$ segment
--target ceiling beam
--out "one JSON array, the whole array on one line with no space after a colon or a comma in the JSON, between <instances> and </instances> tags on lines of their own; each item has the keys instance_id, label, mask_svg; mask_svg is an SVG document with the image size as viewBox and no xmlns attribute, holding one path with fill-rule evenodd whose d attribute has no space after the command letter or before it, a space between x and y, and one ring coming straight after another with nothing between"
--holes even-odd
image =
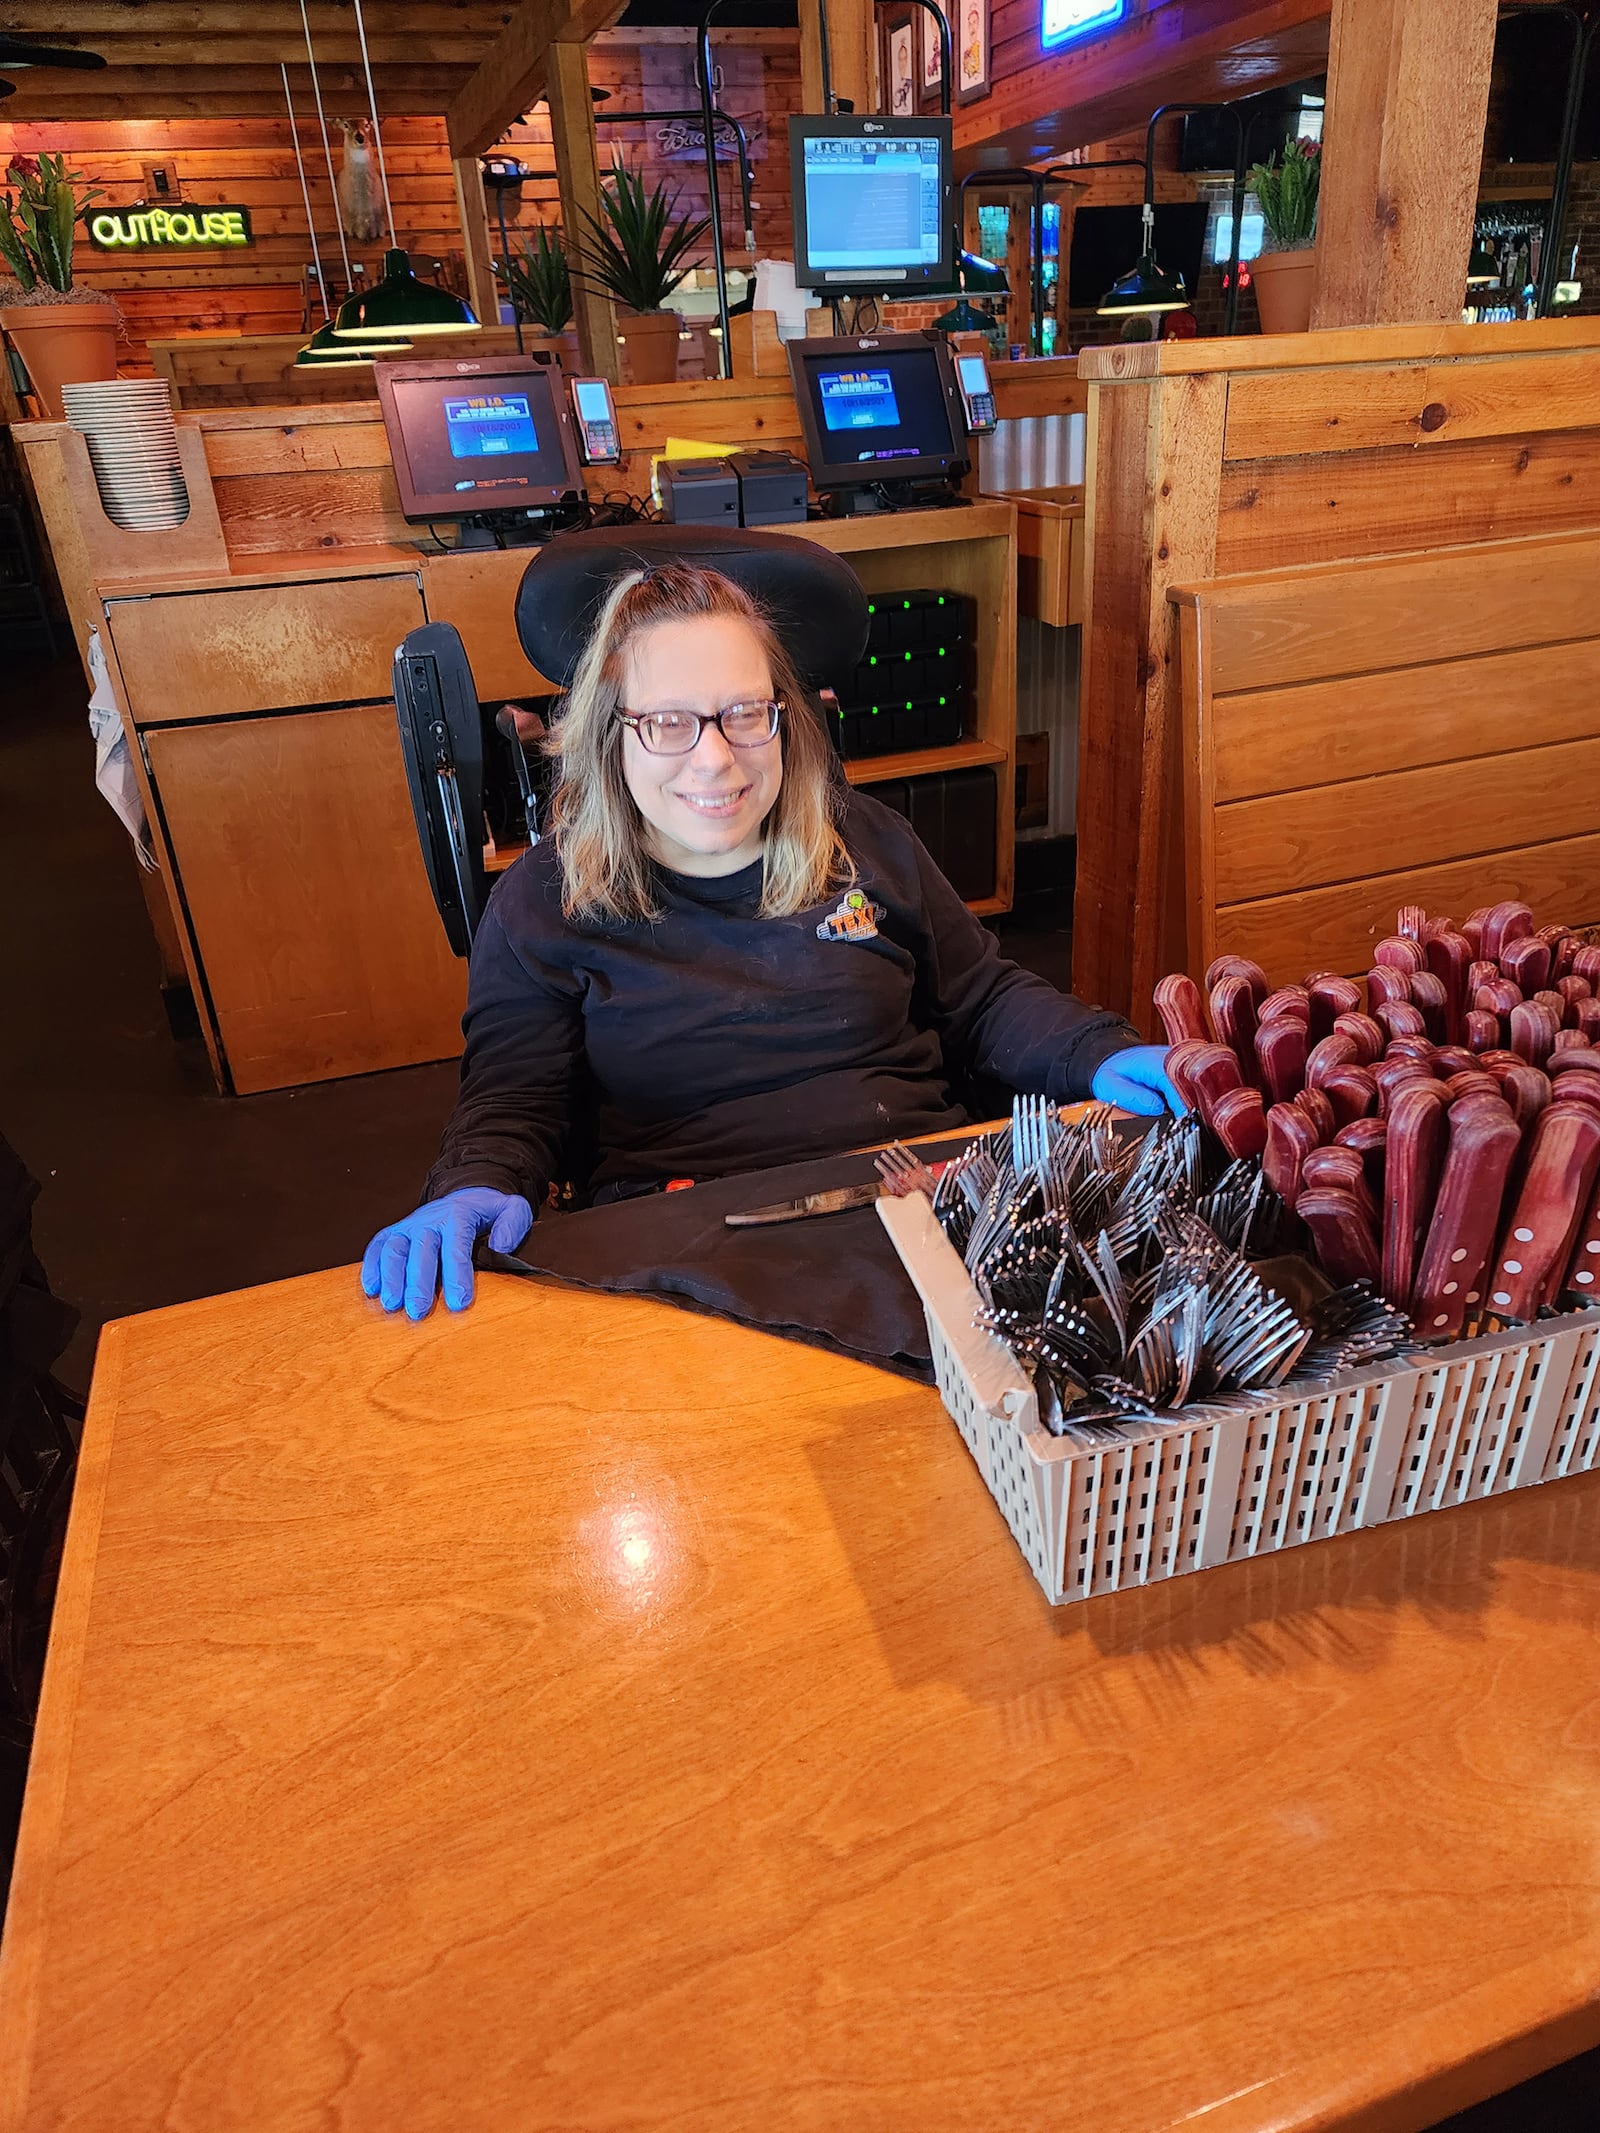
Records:
<instances>
[{"instance_id":1,"label":"ceiling beam","mask_svg":"<svg viewBox=\"0 0 1600 2133\"><path fill-rule=\"evenodd\" d=\"M306 47L298 23L292 33L209 36L202 44L181 35L52 35L51 43L67 48L84 48L98 52L112 68L275 67L281 62L306 66ZM451 31L369 35L368 53L375 71L378 67L440 65L461 69L473 66L492 44L492 32ZM313 27L313 43L318 68L335 65L360 67L362 53L356 36L343 30L322 37Z\"/></svg>"},{"instance_id":2,"label":"ceiling beam","mask_svg":"<svg viewBox=\"0 0 1600 2133\"><path fill-rule=\"evenodd\" d=\"M197 65L145 68L117 68L85 74L30 68L16 74L16 94L0 106L0 120L93 120L281 116L285 113L282 79L278 67ZM435 66L373 68L379 115L441 115L458 87L469 78L465 69ZM367 112L367 86L359 68L318 66L318 78L328 115L361 116ZM291 88L302 117L312 109L309 69L289 67Z\"/></svg>"},{"instance_id":3,"label":"ceiling beam","mask_svg":"<svg viewBox=\"0 0 1600 2133\"><path fill-rule=\"evenodd\" d=\"M0 30L45 41L135 34L139 36L174 35L210 40L237 34L252 36L302 35L298 0L146 0L57 0L52 6L35 3L28 6L0 4ZM369 37L417 33L466 34L486 40L497 36L512 16L511 0L371 0L366 10ZM314 40L340 35L356 41L355 13L351 0L307 0Z\"/></svg>"},{"instance_id":4,"label":"ceiling beam","mask_svg":"<svg viewBox=\"0 0 1600 2133\"><path fill-rule=\"evenodd\" d=\"M1156 104L1178 100L1225 100L1322 72L1327 65L1330 0L1153 0L1122 27L1062 54L1049 55L998 84L991 96L957 111L955 129L958 172L989 165L1038 163L1144 125Z\"/></svg>"},{"instance_id":5,"label":"ceiling beam","mask_svg":"<svg viewBox=\"0 0 1600 2133\"><path fill-rule=\"evenodd\" d=\"M502 137L508 127L545 94L548 82L551 46L557 43L585 45L620 16L626 0L521 0L514 15L474 73L449 104L446 116L452 156L482 153Z\"/></svg>"}]
</instances>

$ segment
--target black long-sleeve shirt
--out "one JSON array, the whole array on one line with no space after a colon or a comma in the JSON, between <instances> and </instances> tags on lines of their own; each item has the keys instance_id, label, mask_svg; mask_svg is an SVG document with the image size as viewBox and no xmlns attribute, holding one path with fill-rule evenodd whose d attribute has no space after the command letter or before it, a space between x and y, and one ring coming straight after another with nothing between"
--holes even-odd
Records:
<instances>
[{"instance_id":1,"label":"black long-sleeve shirt","mask_svg":"<svg viewBox=\"0 0 1600 2133\"><path fill-rule=\"evenodd\" d=\"M555 844L543 841L500 879L472 949L460 1092L426 1189L429 1198L472 1184L539 1198L560 1164L575 1104L598 1097L599 1184L711 1177L960 1126L966 1115L951 1096L953 1068L1059 1100L1084 1096L1101 1060L1141 1039L1121 1018L1088 1007L1005 959L900 816L862 793L849 793L841 831L858 873L855 888L787 919L760 918L761 862L717 880L657 871L658 921L629 923L564 917Z\"/></svg>"}]
</instances>

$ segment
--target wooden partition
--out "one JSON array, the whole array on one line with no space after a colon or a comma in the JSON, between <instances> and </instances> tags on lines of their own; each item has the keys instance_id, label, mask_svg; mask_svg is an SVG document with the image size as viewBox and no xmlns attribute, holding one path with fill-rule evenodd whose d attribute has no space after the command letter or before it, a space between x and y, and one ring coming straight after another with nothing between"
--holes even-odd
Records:
<instances>
[{"instance_id":1,"label":"wooden partition","mask_svg":"<svg viewBox=\"0 0 1600 2133\"><path fill-rule=\"evenodd\" d=\"M1079 855L1074 950L1074 987L1151 1027L1150 991L1158 975L1186 963L1186 894L1173 587L1256 572L1600 526L1600 320L1519 325L1374 329L1218 342L1170 342L1084 351L1078 368L1089 389L1087 617L1080 724Z\"/></svg>"},{"instance_id":2,"label":"wooden partition","mask_svg":"<svg viewBox=\"0 0 1600 2133\"><path fill-rule=\"evenodd\" d=\"M1454 916L1510 897L1577 926L1600 921L1600 536L1578 533L1241 576L1172 592L1180 621L1188 969L1200 974L1217 954L1240 953L1260 962L1275 983L1298 981L1315 969L1362 974L1403 903Z\"/></svg>"},{"instance_id":3,"label":"wooden partition","mask_svg":"<svg viewBox=\"0 0 1600 2133\"><path fill-rule=\"evenodd\" d=\"M551 685L524 658L513 625L514 592L533 551L443 549L401 516L383 423L371 402L320 407L213 409L177 417L193 508L183 528L130 535L105 518L82 437L62 423L17 426L80 641L100 630L187 975L221 1087L242 1093L445 1056L457 1049L465 969L449 955L424 882L388 699L391 655L408 628L441 619L459 628L483 702L548 693ZM848 764L851 781L865 785L983 767L994 771L996 879L973 908L996 914L1012 899L1017 515L1010 501L981 497L961 508L808 523L791 531L848 556L870 593L949 587L972 597L978 624L975 709L959 742ZM602 493L647 494L651 456L676 434L732 445L799 445L799 423L786 378L627 389L617 393L626 463L602 479Z\"/></svg>"}]
</instances>

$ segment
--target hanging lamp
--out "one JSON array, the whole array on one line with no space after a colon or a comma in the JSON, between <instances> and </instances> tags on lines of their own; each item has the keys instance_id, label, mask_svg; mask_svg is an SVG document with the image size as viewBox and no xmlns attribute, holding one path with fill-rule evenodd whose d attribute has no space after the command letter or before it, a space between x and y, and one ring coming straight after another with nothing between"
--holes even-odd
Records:
<instances>
[{"instance_id":1,"label":"hanging lamp","mask_svg":"<svg viewBox=\"0 0 1600 2133\"><path fill-rule=\"evenodd\" d=\"M295 358L296 368L318 368L370 366L377 357L402 354L413 346L409 340L363 343L338 339L331 319L319 327Z\"/></svg>"},{"instance_id":2,"label":"hanging lamp","mask_svg":"<svg viewBox=\"0 0 1600 2133\"><path fill-rule=\"evenodd\" d=\"M1160 267L1154 253L1154 205L1147 199L1142 210L1143 229L1141 255L1138 264L1115 282L1096 307L1098 315L1113 316L1158 313L1188 308L1189 300L1182 275Z\"/></svg>"},{"instance_id":3,"label":"hanging lamp","mask_svg":"<svg viewBox=\"0 0 1600 2133\"><path fill-rule=\"evenodd\" d=\"M407 254L398 244L381 143L381 133L363 19L362 0L355 0L355 16L374 131L374 147L390 235L390 248L385 252L382 278L371 290L351 294L340 307L333 322L333 332L339 340L382 344L389 350L412 337L479 330L479 322L469 304L437 284L423 282L412 271Z\"/></svg>"},{"instance_id":4,"label":"hanging lamp","mask_svg":"<svg viewBox=\"0 0 1600 2133\"><path fill-rule=\"evenodd\" d=\"M1475 241L1470 257L1466 279L1468 287L1491 285L1500 281L1500 268L1495 253L1487 240L1480 238Z\"/></svg>"},{"instance_id":5,"label":"hanging lamp","mask_svg":"<svg viewBox=\"0 0 1600 2133\"><path fill-rule=\"evenodd\" d=\"M996 298L1010 294L1009 276L1004 266L963 249L957 253L957 281L960 298L954 307L933 322L933 330L948 334L970 331L988 333L995 329L995 319L974 309L970 300L973 296Z\"/></svg>"}]
</instances>

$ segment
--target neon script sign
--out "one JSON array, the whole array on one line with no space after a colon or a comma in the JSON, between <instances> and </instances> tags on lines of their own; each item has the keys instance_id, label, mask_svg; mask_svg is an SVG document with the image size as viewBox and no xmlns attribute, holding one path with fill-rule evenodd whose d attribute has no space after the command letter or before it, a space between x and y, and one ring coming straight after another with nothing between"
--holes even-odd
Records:
<instances>
[{"instance_id":1,"label":"neon script sign","mask_svg":"<svg viewBox=\"0 0 1600 2133\"><path fill-rule=\"evenodd\" d=\"M254 240L247 208L189 209L146 208L97 213L88 221L91 244L102 250L156 250L250 246Z\"/></svg>"},{"instance_id":2,"label":"neon script sign","mask_svg":"<svg viewBox=\"0 0 1600 2133\"><path fill-rule=\"evenodd\" d=\"M1042 0L1041 43L1048 48L1062 45L1094 31L1110 26L1124 18L1127 0Z\"/></svg>"}]
</instances>

